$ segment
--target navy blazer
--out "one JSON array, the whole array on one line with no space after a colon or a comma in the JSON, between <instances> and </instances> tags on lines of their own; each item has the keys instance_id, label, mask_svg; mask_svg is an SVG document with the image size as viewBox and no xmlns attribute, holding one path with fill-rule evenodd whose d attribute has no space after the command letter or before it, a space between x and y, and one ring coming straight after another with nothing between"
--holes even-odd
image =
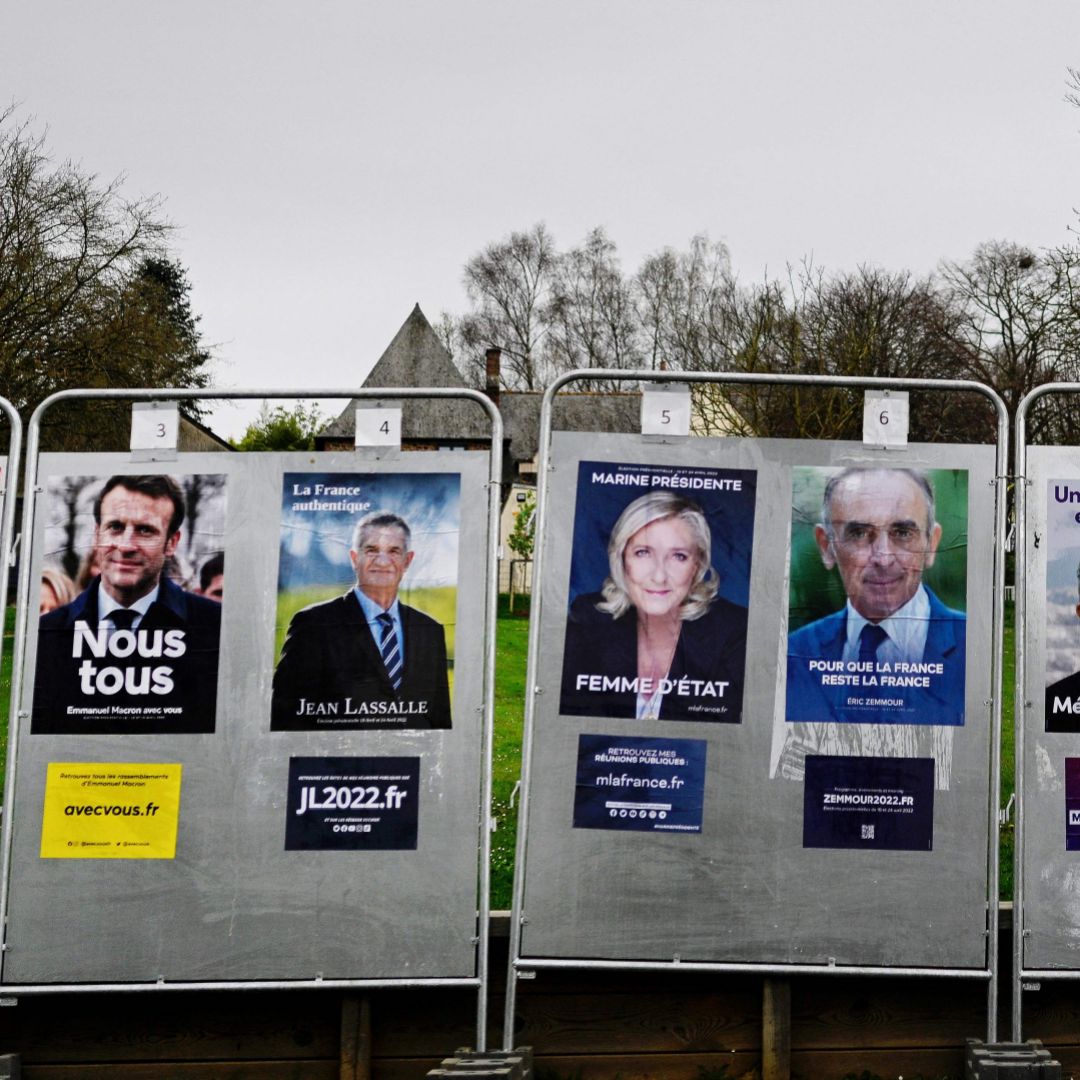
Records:
<instances>
[{"instance_id":1,"label":"navy blazer","mask_svg":"<svg viewBox=\"0 0 1080 1080\"><path fill-rule=\"evenodd\" d=\"M931 609L924 653L917 661L943 663L942 675L929 675L929 687L822 685L822 673L809 671L811 660L841 661L847 633L847 606L791 633L788 642L786 704L787 722L840 722L857 723L963 725L965 709L966 614L947 607L925 586ZM848 704L849 698L872 698L903 702L898 706Z\"/></svg>"},{"instance_id":2,"label":"navy blazer","mask_svg":"<svg viewBox=\"0 0 1080 1080\"><path fill-rule=\"evenodd\" d=\"M101 579L96 579L75 600L40 617L32 721L32 733L207 733L215 730L221 612L219 603L188 592L167 578L162 578L158 597L140 621L137 638L152 647L170 631L180 630L184 653L178 656L143 656L138 649L126 657L95 657L85 645L75 657L75 622L85 621L92 632L98 629L98 598ZM100 674L110 668L121 670L125 684L115 692L107 692L115 677ZM100 673L89 679L79 673L87 661ZM162 684L167 677L173 689L158 694L149 687ZM69 714L68 706L88 711Z\"/></svg>"},{"instance_id":3,"label":"navy blazer","mask_svg":"<svg viewBox=\"0 0 1080 1080\"><path fill-rule=\"evenodd\" d=\"M683 620L668 676L671 683L682 684L663 696L659 720L687 720L732 723L740 723L744 679L747 609L718 596L697 620ZM632 607L617 619L596 609L596 604L603 599L600 592L578 596L571 606L565 638L560 713L575 715L635 719L637 696L632 690L594 690L578 685L580 676L623 677L629 681L637 677L637 612ZM694 687L693 683L727 682L721 697Z\"/></svg>"},{"instance_id":4,"label":"navy blazer","mask_svg":"<svg viewBox=\"0 0 1080 1080\"><path fill-rule=\"evenodd\" d=\"M447 656L444 626L415 608L399 603L404 641L404 663L401 686L396 692L388 679L379 649L353 591L300 610L292 617L273 682L272 730L375 729L431 729L451 727Z\"/></svg>"}]
</instances>

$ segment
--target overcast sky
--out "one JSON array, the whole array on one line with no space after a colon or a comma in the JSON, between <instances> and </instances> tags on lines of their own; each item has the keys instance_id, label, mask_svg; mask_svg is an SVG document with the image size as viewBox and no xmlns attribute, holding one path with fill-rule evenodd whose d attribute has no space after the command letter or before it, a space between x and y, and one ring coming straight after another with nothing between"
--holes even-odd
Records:
<instances>
[{"instance_id":1,"label":"overcast sky","mask_svg":"<svg viewBox=\"0 0 1080 1080\"><path fill-rule=\"evenodd\" d=\"M728 244L738 276L749 282L808 255L828 269L851 269L862 263L928 273L943 258L966 258L981 240L1010 239L1038 247L1068 242L1080 202L1080 111L1064 103L1066 66L1080 67L1080 4L1075 0L691 0L515 3L510 0L315 0L189 0L172 4L142 0L6 3L0 37L0 97L48 128L50 149L108 180L123 172L129 195L161 194L177 231L174 251L190 272L193 306L220 360L216 376L221 387L356 387L418 301L429 318L465 309L461 267L483 245L543 219L563 248L602 224L617 244L626 270L663 245L682 247L699 231ZM241 434L252 407L217 409L212 424L224 434Z\"/></svg>"}]
</instances>

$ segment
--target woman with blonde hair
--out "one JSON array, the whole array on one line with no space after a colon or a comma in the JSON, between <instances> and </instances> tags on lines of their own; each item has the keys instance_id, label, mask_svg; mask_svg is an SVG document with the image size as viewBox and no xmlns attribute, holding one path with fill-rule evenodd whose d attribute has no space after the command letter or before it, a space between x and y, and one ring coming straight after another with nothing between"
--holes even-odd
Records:
<instances>
[{"instance_id":1,"label":"woman with blonde hair","mask_svg":"<svg viewBox=\"0 0 1080 1080\"><path fill-rule=\"evenodd\" d=\"M607 549L609 572L599 593L578 596L571 606L566 635L561 703L563 713L591 716L736 722L740 720L747 616L746 608L718 596L719 577L711 562L712 535L704 513L696 503L664 488L640 496L625 507L611 531Z\"/></svg>"},{"instance_id":2,"label":"woman with blonde hair","mask_svg":"<svg viewBox=\"0 0 1080 1080\"><path fill-rule=\"evenodd\" d=\"M40 589L39 614L45 614L69 603L76 598L77 592L74 584L68 575L59 570L47 567L42 570L42 577Z\"/></svg>"}]
</instances>

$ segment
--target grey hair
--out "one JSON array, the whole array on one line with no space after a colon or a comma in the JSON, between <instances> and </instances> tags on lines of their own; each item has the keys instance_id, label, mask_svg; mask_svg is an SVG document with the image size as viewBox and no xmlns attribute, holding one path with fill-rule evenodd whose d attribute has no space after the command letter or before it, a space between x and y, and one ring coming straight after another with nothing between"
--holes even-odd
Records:
<instances>
[{"instance_id":1,"label":"grey hair","mask_svg":"<svg viewBox=\"0 0 1080 1080\"><path fill-rule=\"evenodd\" d=\"M385 528L397 528L401 530L404 536L406 552L411 549L411 531L405 520L398 515L386 510L379 510L371 513L359 520L353 530L351 542L351 550L358 552L362 549L364 535L372 529Z\"/></svg>"},{"instance_id":2,"label":"grey hair","mask_svg":"<svg viewBox=\"0 0 1080 1080\"><path fill-rule=\"evenodd\" d=\"M851 477L865 473L900 473L909 478L918 488L924 496L928 512L926 534L928 538L935 525L935 499L933 487L928 477L921 471L907 467L887 468L876 466L853 466L842 470L829 479L824 490L822 502L822 523L830 541L835 539L832 515L832 501L837 487Z\"/></svg>"},{"instance_id":3,"label":"grey hair","mask_svg":"<svg viewBox=\"0 0 1080 1080\"><path fill-rule=\"evenodd\" d=\"M679 610L680 620L695 620L704 614L716 596L720 578L711 564L711 533L703 512L697 503L665 489L657 489L640 496L625 507L612 529L608 544L609 574L601 589L604 600L596 605L597 609L618 618L632 607L625 578L624 553L627 544L634 535L651 523L668 518L677 518L689 524L697 546L698 566L693 583Z\"/></svg>"}]
</instances>

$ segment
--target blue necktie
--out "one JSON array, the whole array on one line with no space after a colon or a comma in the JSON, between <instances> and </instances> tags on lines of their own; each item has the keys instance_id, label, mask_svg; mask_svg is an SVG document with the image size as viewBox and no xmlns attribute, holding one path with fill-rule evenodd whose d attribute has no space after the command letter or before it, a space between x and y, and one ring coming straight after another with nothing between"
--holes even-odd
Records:
<instances>
[{"instance_id":1,"label":"blue necktie","mask_svg":"<svg viewBox=\"0 0 1080 1080\"><path fill-rule=\"evenodd\" d=\"M888 634L881 626L868 623L862 630L859 636L859 650L858 659L860 663L867 662L875 662L877 658L877 652L880 645L888 639Z\"/></svg>"},{"instance_id":2,"label":"blue necktie","mask_svg":"<svg viewBox=\"0 0 1080 1080\"><path fill-rule=\"evenodd\" d=\"M392 618L387 612L382 612L377 616L377 620L380 625L380 650L385 669L389 679L395 691L399 690L402 682L402 658L398 638Z\"/></svg>"}]
</instances>

